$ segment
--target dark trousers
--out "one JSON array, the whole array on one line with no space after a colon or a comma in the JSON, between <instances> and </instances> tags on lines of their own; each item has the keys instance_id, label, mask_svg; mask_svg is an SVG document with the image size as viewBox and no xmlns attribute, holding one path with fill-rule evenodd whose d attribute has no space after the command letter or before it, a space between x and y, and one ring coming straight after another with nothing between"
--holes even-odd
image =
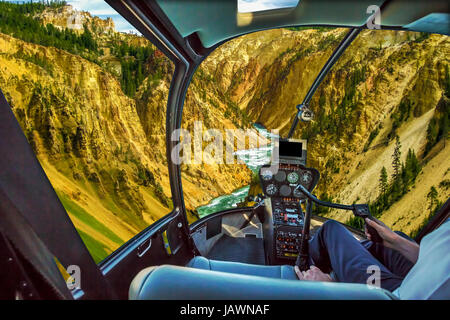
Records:
<instances>
[{"instance_id":1,"label":"dark trousers","mask_svg":"<svg viewBox=\"0 0 450 320\"><path fill-rule=\"evenodd\" d=\"M397 251L385 247L379 243L374 243L368 240L363 241L359 241L341 224L333 220L329 220L322 225L310 241L309 250L312 263L326 273L334 272L339 282L356 283L366 284L368 278L373 274L368 272L369 266L377 265L380 270L380 284L382 288L392 291L398 288L406 275L414 264Z\"/></svg>"}]
</instances>

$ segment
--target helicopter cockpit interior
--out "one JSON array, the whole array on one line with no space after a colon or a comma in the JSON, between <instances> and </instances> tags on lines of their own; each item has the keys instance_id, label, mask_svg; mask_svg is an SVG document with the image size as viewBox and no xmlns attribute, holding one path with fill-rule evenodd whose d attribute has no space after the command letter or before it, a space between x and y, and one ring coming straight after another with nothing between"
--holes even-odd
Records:
<instances>
[{"instance_id":1,"label":"helicopter cockpit interior","mask_svg":"<svg viewBox=\"0 0 450 320\"><path fill-rule=\"evenodd\" d=\"M356 1L299 0L286 7L259 7L252 12L244 1L174 1L106 0L97 2L98 8L79 8L76 1L40 3L0 2L0 241L1 299L25 300L46 299L89 300L300 300L355 299L384 300L399 299L391 291L361 283L342 283L332 270L329 275L332 282L300 280L295 270L306 271L314 264L309 247L317 232L328 222L344 227L355 240L383 244L383 240L369 222L385 219L388 226L399 229L418 244L449 217L448 121L450 92L448 6L439 1L372 0ZM228 133L244 133L244 138L231 136L231 162L211 163L204 159L215 159L229 147ZM246 147L249 132L265 143ZM88 12L113 12L108 17Z\"/></svg>"}]
</instances>

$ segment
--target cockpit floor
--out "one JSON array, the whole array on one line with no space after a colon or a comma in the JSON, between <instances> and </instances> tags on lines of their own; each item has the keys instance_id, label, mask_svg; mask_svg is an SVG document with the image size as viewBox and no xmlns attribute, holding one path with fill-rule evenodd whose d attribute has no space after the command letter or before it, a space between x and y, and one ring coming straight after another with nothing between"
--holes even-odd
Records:
<instances>
[{"instance_id":1,"label":"cockpit floor","mask_svg":"<svg viewBox=\"0 0 450 320\"><path fill-rule=\"evenodd\" d=\"M265 265L264 240L260 238L246 237L245 238L241 237L237 238L226 235L223 235L217 242L207 255L207 258L215 260L226 261L239 262L253 264Z\"/></svg>"}]
</instances>

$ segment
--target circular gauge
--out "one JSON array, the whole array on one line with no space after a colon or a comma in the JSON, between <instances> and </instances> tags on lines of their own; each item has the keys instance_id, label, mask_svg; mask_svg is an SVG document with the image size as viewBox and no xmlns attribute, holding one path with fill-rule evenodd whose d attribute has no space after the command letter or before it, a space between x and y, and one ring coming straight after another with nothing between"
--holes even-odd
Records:
<instances>
[{"instance_id":1,"label":"circular gauge","mask_svg":"<svg viewBox=\"0 0 450 320\"><path fill-rule=\"evenodd\" d=\"M291 183L296 183L298 181L299 177L298 173L296 172L292 172L287 175L287 180Z\"/></svg>"},{"instance_id":2,"label":"circular gauge","mask_svg":"<svg viewBox=\"0 0 450 320\"><path fill-rule=\"evenodd\" d=\"M310 172L306 171L304 171L301 175L300 180L301 178L301 184L304 185L308 185L312 180L312 176Z\"/></svg>"},{"instance_id":3,"label":"circular gauge","mask_svg":"<svg viewBox=\"0 0 450 320\"><path fill-rule=\"evenodd\" d=\"M280 194L285 197L289 196L291 193L291 188L287 185L282 185L280 189Z\"/></svg>"},{"instance_id":4,"label":"circular gauge","mask_svg":"<svg viewBox=\"0 0 450 320\"><path fill-rule=\"evenodd\" d=\"M301 191L301 190L295 188L293 192L293 195L298 198L304 197L304 195Z\"/></svg>"},{"instance_id":5,"label":"circular gauge","mask_svg":"<svg viewBox=\"0 0 450 320\"><path fill-rule=\"evenodd\" d=\"M273 184L269 184L266 188L266 193L271 196L275 194L277 191L277 187Z\"/></svg>"},{"instance_id":6,"label":"circular gauge","mask_svg":"<svg viewBox=\"0 0 450 320\"><path fill-rule=\"evenodd\" d=\"M286 177L286 175L285 171L283 171L279 170L275 176L275 180L279 182L281 182L285 181Z\"/></svg>"},{"instance_id":7,"label":"circular gauge","mask_svg":"<svg viewBox=\"0 0 450 320\"><path fill-rule=\"evenodd\" d=\"M273 174L271 170L267 169L263 169L262 171L261 169L261 176L263 180L268 181L272 179L273 178Z\"/></svg>"}]
</instances>

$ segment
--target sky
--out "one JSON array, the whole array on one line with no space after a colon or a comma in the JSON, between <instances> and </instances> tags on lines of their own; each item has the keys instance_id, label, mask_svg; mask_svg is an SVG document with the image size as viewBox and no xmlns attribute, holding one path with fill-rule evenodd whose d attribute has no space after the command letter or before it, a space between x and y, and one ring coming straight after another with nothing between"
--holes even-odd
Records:
<instances>
[{"instance_id":1,"label":"sky","mask_svg":"<svg viewBox=\"0 0 450 320\"><path fill-rule=\"evenodd\" d=\"M113 20L117 31L124 32L130 32L139 33L132 25L121 16L104 1L102 0L66 0L66 2L78 10L87 11L93 15L97 16L103 19L105 19L110 16ZM294 7L298 4L299 0L236 0L238 4L238 12L251 12L289 7ZM17 2L17 0L8 0L13 2Z\"/></svg>"},{"instance_id":2,"label":"sky","mask_svg":"<svg viewBox=\"0 0 450 320\"><path fill-rule=\"evenodd\" d=\"M115 26L116 30L122 32L131 32L138 33L138 31L127 21L121 16L103 0L66 0L67 3L71 5L78 10L87 11L93 15L97 16L103 19L110 17L113 19Z\"/></svg>"},{"instance_id":3,"label":"sky","mask_svg":"<svg viewBox=\"0 0 450 320\"><path fill-rule=\"evenodd\" d=\"M107 17L111 17L113 20L117 31L126 32L130 32L139 33L132 25L121 16L104 1L102 0L66 0L67 3L71 5L76 9L82 11L87 11L93 15L97 16L105 20ZM21 2L27 2L31 0L5 0L7 1L20 3ZM38 0L32 0L35 1L40 1Z\"/></svg>"},{"instance_id":4,"label":"sky","mask_svg":"<svg viewBox=\"0 0 450 320\"><path fill-rule=\"evenodd\" d=\"M275 9L293 7L297 6L299 0L238 0L238 11L243 13L246 12L254 12L258 11Z\"/></svg>"},{"instance_id":5,"label":"sky","mask_svg":"<svg viewBox=\"0 0 450 320\"><path fill-rule=\"evenodd\" d=\"M76 9L90 12L92 14L104 19L107 17L111 17L115 24L117 30L123 32L131 32L139 33L136 29L122 17L103 0L66 0L68 4L70 4ZM299 0L236 0L238 4L238 12L251 12L289 7L294 7L298 4Z\"/></svg>"}]
</instances>

